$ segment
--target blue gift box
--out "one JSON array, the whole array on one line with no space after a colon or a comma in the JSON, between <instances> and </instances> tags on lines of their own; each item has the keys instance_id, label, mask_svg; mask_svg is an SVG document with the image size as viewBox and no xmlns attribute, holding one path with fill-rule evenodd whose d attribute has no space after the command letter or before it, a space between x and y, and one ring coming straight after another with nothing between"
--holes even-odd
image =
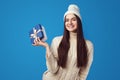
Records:
<instances>
[{"instance_id":1,"label":"blue gift box","mask_svg":"<svg viewBox=\"0 0 120 80\"><path fill-rule=\"evenodd\" d=\"M32 28L34 29L30 30L29 34L30 38L32 44L34 44L34 39L39 38L41 39L39 40L45 41L47 39L44 27L41 25L39 24L34 27Z\"/></svg>"}]
</instances>

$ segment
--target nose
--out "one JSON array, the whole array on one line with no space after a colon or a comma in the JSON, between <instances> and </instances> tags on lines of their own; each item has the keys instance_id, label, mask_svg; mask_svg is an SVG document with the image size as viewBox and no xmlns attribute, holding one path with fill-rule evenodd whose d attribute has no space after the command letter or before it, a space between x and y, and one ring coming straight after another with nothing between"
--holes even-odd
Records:
<instances>
[{"instance_id":1,"label":"nose","mask_svg":"<svg viewBox=\"0 0 120 80\"><path fill-rule=\"evenodd\" d=\"M72 20L69 20L69 24L72 24Z\"/></svg>"}]
</instances>

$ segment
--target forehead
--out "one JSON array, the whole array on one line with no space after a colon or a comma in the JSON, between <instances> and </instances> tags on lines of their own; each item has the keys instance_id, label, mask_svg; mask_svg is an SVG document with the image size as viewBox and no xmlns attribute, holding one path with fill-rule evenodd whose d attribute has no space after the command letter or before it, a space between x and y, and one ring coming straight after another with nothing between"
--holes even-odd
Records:
<instances>
[{"instance_id":1,"label":"forehead","mask_svg":"<svg viewBox=\"0 0 120 80\"><path fill-rule=\"evenodd\" d=\"M76 18L76 16L72 13L70 13L66 15L66 19Z\"/></svg>"}]
</instances>

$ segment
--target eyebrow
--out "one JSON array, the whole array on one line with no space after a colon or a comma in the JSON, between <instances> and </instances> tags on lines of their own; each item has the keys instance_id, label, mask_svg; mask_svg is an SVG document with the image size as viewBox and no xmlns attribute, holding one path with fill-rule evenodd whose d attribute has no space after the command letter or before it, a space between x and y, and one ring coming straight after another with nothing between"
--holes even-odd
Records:
<instances>
[{"instance_id":1,"label":"eyebrow","mask_svg":"<svg viewBox=\"0 0 120 80\"><path fill-rule=\"evenodd\" d=\"M73 17L69 19L71 19L77 18L75 16ZM65 18L66 20L70 18L65 17L67 18Z\"/></svg>"}]
</instances>

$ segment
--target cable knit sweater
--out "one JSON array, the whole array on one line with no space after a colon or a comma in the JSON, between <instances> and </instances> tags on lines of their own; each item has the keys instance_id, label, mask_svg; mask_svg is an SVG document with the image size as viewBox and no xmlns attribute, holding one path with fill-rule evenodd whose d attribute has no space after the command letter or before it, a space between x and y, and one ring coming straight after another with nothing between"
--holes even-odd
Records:
<instances>
[{"instance_id":1,"label":"cable knit sweater","mask_svg":"<svg viewBox=\"0 0 120 80\"><path fill-rule=\"evenodd\" d=\"M70 33L70 48L68 52L68 56L67 61L66 68L63 68L57 65L59 64L57 64L58 56L57 49L62 38L62 36L56 37L53 39L50 49L50 56L48 57L46 57L46 61L47 69L48 69L43 75L43 80L86 80L89 70L93 60L93 46L91 42L87 40L86 41L87 46L88 50L88 63L86 68L78 68L77 65L77 52L76 48L77 50L76 46L77 42L76 44L76 33Z\"/></svg>"}]
</instances>

